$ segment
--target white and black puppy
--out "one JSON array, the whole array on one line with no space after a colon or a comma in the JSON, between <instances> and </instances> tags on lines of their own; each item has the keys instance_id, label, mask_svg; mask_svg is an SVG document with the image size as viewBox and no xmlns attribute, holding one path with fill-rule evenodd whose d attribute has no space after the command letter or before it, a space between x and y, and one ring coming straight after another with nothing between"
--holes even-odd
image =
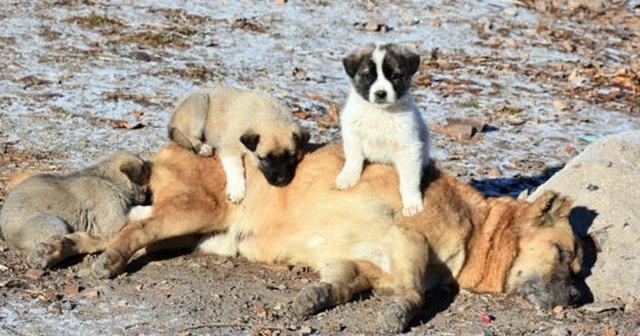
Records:
<instances>
[{"instance_id":1,"label":"white and black puppy","mask_svg":"<svg viewBox=\"0 0 640 336\"><path fill-rule=\"evenodd\" d=\"M399 172L400 192L403 204L403 215L412 216L423 210L424 206L420 189L423 169L429 162L430 135L410 92L411 78L418 69L420 61L419 55L405 48L395 44L370 44L359 49L343 59L343 65L352 82L352 88L340 118L345 158L345 164L336 179L336 185L340 190L354 186L360 179L364 161L393 164Z\"/></svg>"}]
</instances>

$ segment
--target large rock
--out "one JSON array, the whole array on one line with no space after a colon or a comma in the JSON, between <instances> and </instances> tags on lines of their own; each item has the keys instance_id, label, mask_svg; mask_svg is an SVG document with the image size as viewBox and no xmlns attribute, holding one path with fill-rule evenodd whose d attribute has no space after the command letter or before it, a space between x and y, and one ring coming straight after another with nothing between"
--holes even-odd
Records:
<instances>
[{"instance_id":1,"label":"large rock","mask_svg":"<svg viewBox=\"0 0 640 336\"><path fill-rule=\"evenodd\" d=\"M575 202L570 218L571 224L579 235L584 236L591 253L586 258L587 275L586 284L597 302L618 298L625 300L632 296L640 300L640 131L631 131L607 137L591 145L582 153L569 162L564 168L550 179L530 196L528 200L533 200L545 190L554 190L572 198ZM595 253L596 248L601 252Z\"/></svg>"}]
</instances>

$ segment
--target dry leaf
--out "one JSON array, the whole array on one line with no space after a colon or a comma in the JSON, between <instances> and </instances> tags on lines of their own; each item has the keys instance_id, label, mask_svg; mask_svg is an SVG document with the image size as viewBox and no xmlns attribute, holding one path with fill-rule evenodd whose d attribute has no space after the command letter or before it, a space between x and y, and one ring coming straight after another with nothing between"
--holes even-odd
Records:
<instances>
[{"instance_id":1,"label":"dry leaf","mask_svg":"<svg viewBox=\"0 0 640 336\"><path fill-rule=\"evenodd\" d=\"M322 118L318 120L318 122L321 126L328 127L335 127L339 126L339 111L338 106L332 103L329 103L329 107L327 111L327 114Z\"/></svg>"},{"instance_id":2,"label":"dry leaf","mask_svg":"<svg viewBox=\"0 0 640 336\"><path fill-rule=\"evenodd\" d=\"M143 124L139 123L132 125L128 122L124 120L116 119L107 119L105 120L111 124L113 128L119 128L126 129L130 130L143 128L144 126Z\"/></svg>"},{"instance_id":3,"label":"dry leaf","mask_svg":"<svg viewBox=\"0 0 640 336\"><path fill-rule=\"evenodd\" d=\"M299 108L301 109L295 110L297 111L292 112L294 116L300 119L305 120L309 118L309 115L305 113L303 109Z\"/></svg>"}]
</instances>

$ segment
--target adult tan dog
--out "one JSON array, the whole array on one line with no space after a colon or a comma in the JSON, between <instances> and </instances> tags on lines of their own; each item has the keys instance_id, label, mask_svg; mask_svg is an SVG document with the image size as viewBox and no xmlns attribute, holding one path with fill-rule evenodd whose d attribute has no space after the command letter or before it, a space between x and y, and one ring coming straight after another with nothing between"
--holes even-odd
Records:
<instances>
[{"instance_id":1,"label":"adult tan dog","mask_svg":"<svg viewBox=\"0 0 640 336\"><path fill-rule=\"evenodd\" d=\"M569 303L574 292L571 275L580 270L582 251L567 220L571 202L553 193L546 193L533 204L511 198L487 199L476 190L430 167L425 171L423 187L427 206L423 212L410 218L401 215L402 204L398 189L398 177L393 167L385 165L370 165L365 168L361 180L353 189L342 191L335 189L334 180L345 160L340 146L327 145L304 156L293 180L286 188L271 187L256 168L247 168L247 196L242 205L231 205L225 198L224 172L218 158L202 158L176 145L170 145L155 156L151 182L155 198L150 218L129 223L91 267L97 277L109 277L117 275L136 251L164 239L193 234L218 234L202 245L204 249L234 255L238 253L254 261L270 263L294 263L310 265L321 274L321 281L304 288L293 303L293 311L303 317L328 307L346 302L356 293L372 288L394 291L381 319L381 329L390 332L402 332L422 304L424 290L455 281L460 286L476 292L513 292L522 294L536 304L543 307Z\"/></svg>"}]
</instances>

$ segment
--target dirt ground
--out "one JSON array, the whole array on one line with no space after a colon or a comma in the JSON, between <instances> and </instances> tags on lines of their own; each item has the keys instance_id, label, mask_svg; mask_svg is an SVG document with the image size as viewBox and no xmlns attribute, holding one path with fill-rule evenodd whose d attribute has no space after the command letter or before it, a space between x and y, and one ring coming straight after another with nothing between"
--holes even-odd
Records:
<instances>
[{"instance_id":1,"label":"dirt ground","mask_svg":"<svg viewBox=\"0 0 640 336\"><path fill-rule=\"evenodd\" d=\"M149 157L167 141L165 127L172 104L178 96L194 88L221 83L266 91L282 99L311 131L313 141L340 141L335 117L346 97L348 83L339 59L358 46L371 41L393 41L413 46L424 58L414 84L416 100L433 133L433 155L443 169L473 184L488 195L514 195L540 184L594 140L606 134L640 128L640 4L636 1L603 1L603 10L574 8L575 1L472 1L284 1L144 1L53 0L49 1L3 1L0 5L0 189L13 171L63 172L81 167L116 149L126 149ZM0 335L80 334L85 335L237 335L309 334L314 333L373 334L378 331L377 319L386 299L371 293L300 322L288 315L291 302L301 288L317 277L303 267L255 265L242 260L192 254L156 255L135 261L121 277L103 282L86 275L94 255L42 273L26 268L18 252L10 249L0 239ZM441 335L634 335L640 334L640 305L624 298L574 307L557 307L552 311L535 311L526 301L504 295L483 295L444 289L428 294L425 306L409 333ZM469 118L480 126L473 130L450 117Z\"/></svg>"}]
</instances>

